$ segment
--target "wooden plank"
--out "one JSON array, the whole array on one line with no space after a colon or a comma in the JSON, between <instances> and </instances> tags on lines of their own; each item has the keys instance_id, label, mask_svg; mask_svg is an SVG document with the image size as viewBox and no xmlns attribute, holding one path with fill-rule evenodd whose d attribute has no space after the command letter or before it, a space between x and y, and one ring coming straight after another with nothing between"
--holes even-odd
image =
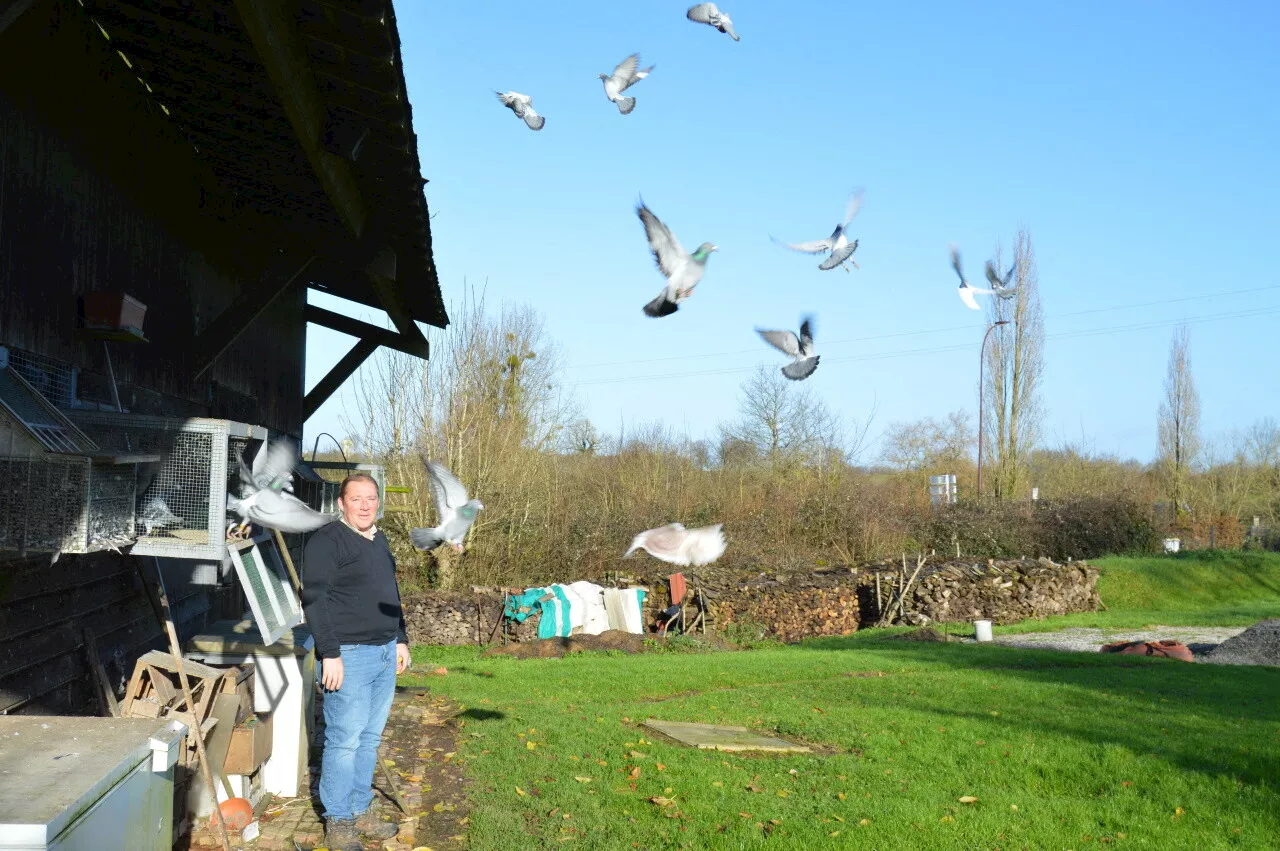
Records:
<instances>
[{"instance_id":1,"label":"wooden plank","mask_svg":"<svg viewBox=\"0 0 1280 851\"><path fill-rule=\"evenodd\" d=\"M214 701L210 717L215 718L217 723L206 742L206 750L208 755L210 768L216 778L221 781L228 797L236 797L226 777L224 768L229 747L236 722L239 704L237 694L218 694Z\"/></svg>"},{"instance_id":2,"label":"wooden plank","mask_svg":"<svg viewBox=\"0 0 1280 851\"><path fill-rule=\"evenodd\" d=\"M429 346L425 338L415 341L389 330L313 305L307 305L304 314L305 320L361 339L371 340L382 346L425 359L429 358Z\"/></svg>"},{"instance_id":3,"label":"wooden plank","mask_svg":"<svg viewBox=\"0 0 1280 851\"><path fill-rule=\"evenodd\" d=\"M360 238L364 233L367 211L355 175L347 161L323 149L327 111L318 91L290 4L284 0L233 0L256 52L274 83L282 104L316 174L339 215L354 237Z\"/></svg>"},{"instance_id":4,"label":"wooden plank","mask_svg":"<svg viewBox=\"0 0 1280 851\"><path fill-rule=\"evenodd\" d=\"M378 343L361 338L352 348L316 385L304 398L304 420L309 419L322 404L331 396L378 347Z\"/></svg>"},{"instance_id":5,"label":"wooden plank","mask_svg":"<svg viewBox=\"0 0 1280 851\"><path fill-rule=\"evenodd\" d=\"M35 0L3 0L0 4L0 36L27 11L34 4Z\"/></svg>"},{"instance_id":6,"label":"wooden plank","mask_svg":"<svg viewBox=\"0 0 1280 851\"><path fill-rule=\"evenodd\" d=\"M100 658L96 642L91 631L86 628L83 632L85 650L90 670L98 689L104 713L114 717L120 717L120 709Z\"/></svg>"},{"instance_id":7,"label":"wooden plank","mask_svg":"<svg viewBox=\"0 0 1280 851\"><path fill-rule=\"evenodd\" d=\"M314 260L313 255L291 274L278 276L257 286L246 287L233 304L221 313L193 342L198 353L195 359L196 369L193 377L197 378L212 366L213 362L237 340L249 325L267 309L275 299L292 287L305 272Z\"/></svg>"}]
</instances>

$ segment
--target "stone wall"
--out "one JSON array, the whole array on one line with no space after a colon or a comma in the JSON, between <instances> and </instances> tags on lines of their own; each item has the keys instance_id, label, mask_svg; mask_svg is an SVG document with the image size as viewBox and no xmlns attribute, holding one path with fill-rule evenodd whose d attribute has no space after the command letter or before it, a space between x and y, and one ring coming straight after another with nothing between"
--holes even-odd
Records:
<instances>
[{"instance_id":1,"label":"stone wall","mask_svg":"<svg viewBox=\"0 0 1280 851\"><path fill-rule=\"evenodd\" d=\"M879 619L875 590L875 575L880 575L880 607L887 607L903 581L900 565L886 563L787 573L724 570L713 568L683 570L690 589L702 589L714 629L724 632L731 624L761 625L765 633L788 643L815 636L846 635ZM892 623L965 622L983 618L1002 623L1066 613L1098 610L1100 603L1096 588L1098 571L1081 562L1061 565L1044 559L978 563L955 562L925 565L908 588L901 618L895 613ZM434 592L406 597L403 602L410 641L419 644L453 645L501 643L501 625L494 631L504 600L499 590L482 589L473 592ZM620 585L641 585L648 589L644 610L646 628L670 603L667 586L668 569L646 565L626 576L613 578ZM508 624L508 634L518 642L536 639L538 617L536 613L522 624ZM914 569L914 561L908 560L907 578Z\"/></svg>"}]
</instances>

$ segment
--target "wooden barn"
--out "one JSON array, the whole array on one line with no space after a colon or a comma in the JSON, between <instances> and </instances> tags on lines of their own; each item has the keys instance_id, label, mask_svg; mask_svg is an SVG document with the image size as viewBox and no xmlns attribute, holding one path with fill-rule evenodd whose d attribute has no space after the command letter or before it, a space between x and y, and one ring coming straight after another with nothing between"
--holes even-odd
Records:
<instances>
[{"instance_id":1,"label":"wooden barn","mask_svg":"<svg viewBox=\"0 0 1280 851\"><path fill-rule=\"evenodd\" d=\"M228 454L269 435L301 439L304 422L371 353L384 346L425 358L428 345L416 321L443 328L448 323L432 256L429 217L392 3L379 0L0 0L0 476L0 714L91 715L101 712L90 658L97 660L118 694L140 654L166 646L153 599L137 568L140 558L162 570L182 641L221 617L240 617L246 602L223 556ZM202 467L186 482L175 528L151 534L140 501L147 474L177 445ZM354 346L312 390L303 386L307 328L316 323L356 337ZM307 304L310 288L387 311L394 331Z\"/></svg>"}]
</instances>

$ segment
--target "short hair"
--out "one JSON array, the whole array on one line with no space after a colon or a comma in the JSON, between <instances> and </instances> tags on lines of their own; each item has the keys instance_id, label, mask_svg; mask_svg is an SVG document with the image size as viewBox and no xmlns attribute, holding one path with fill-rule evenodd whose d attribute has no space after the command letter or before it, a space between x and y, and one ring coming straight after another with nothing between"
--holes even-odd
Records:
<instances>
[{"instance_id":1,"label":"short hair","mask_svg":"<svg viewBox=\"0 0 1280 851\"><path fill-rule=\"evenodd\" d=\"M356 481L366 481L372 483L377 489L377 482L369 473L357 472L351 474L344 478L339 487L338 498L343 499L350 484Z\"/></svg>"}]
</instances>

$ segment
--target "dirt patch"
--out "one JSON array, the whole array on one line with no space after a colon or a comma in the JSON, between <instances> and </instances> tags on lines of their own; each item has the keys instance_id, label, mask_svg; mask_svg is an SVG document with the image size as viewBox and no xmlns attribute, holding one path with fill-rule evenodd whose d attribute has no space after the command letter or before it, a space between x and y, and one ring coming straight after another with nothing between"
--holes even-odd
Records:
<instances>
[{"instance_id":1,"label":"dirt patch","mask_svg":"<svg viewBox=\"0 0 1280 851\"><path fill-rule=\"evenodd\" d=\"M506 656L519 659L542 658L559 658L572 653L595 651L616 651L628 654L663 651L661 645L668 637L655 634L638 634L617 630L608 630L597 635L584 634L562 637L512 643L505 646L496 646L482 653L482 657ZM686 637L696 645L693 649L726 650L737 650L736 646L713 636L698 635ZM656 642L658 646L646 646L646 641Z\"/></svg>"}]
</instances>

